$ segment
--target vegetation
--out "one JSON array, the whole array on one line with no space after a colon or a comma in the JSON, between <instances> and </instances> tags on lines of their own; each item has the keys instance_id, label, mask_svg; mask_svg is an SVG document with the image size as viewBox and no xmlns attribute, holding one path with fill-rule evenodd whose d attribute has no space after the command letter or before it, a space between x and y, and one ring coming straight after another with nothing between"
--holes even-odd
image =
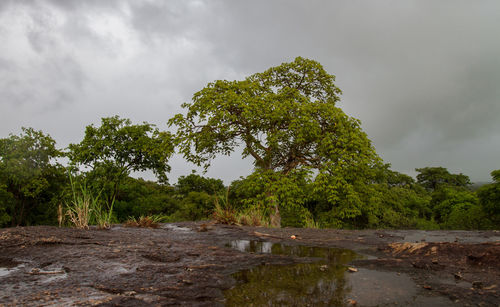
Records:
<instances>
[{"instance_id":1,"label":"vegetation","mask_svg":"<svg viewBox=\"0 0 500 307\"><path fill-rule=\"evenodd\" d=\"M490 172L494 182L474 187L466 175L450 173L445 167L418 167L416 179L393 170L378 157L366 134L361 130L359 121L346 115L338 106L340 91L334 84L335 77L327 73L319 63L299 57L293 61L250 76L242 81L219 80L211 83L194 95L192 102L183 105L187 112L170 119L169 124L177 127L177 133L163 132L148 123L133 125L130 120L117 117L103 118L99 127L87 126L83 140L77 144L71 144L66 152L57 148L54 140L48 135L30 128L23 128L21 134L0 139L0 227L34 225L65 225L64 216L73 227L88 228L92 224L104 229L117 222L136 227L155 227L161 222L213 219L221 223L262 226L361 228L478 229L495 229L500 225L500 169ZM227 188L220 179L209 178L193 173L179 178L176 184L168 184L169 160L176 146L188 161L207 167L216 155L231 155L239 145L243 147L243 156L253 158L254 170L249 176L233 181ZM131 177L131 172L151 170L159 180L151 181ZM65 169L59 162L64 156L70 161ZM73 176L67 177L68 168Z\"/></svg>"},{"instance_id":2,"label":"vegetation","mask_svg":"<svg viewBox=\"0 0 500 307\"><path fill-rule=\"evenodd\" d=\"M72 199L70 203L66 205L66 215L69 216L69 220L74 227L82 229L88 229L90 225L95 224L101 229L106 229L110 228L113 218L113 206L114 202L112 202L109 209L104 208L101 196L102 190L96 194L91 188L89 188L85 182L82 183L73 181L73 176L69 172L69 176L71 188ZM58 212L60 222L59 223L61 227L62 212Z\"/></svg>"},{"instance_id":3,"label":"vegetation","mask_svg":"<svg viewBox=\"0 0 500 307\"><path fill-rule=\"evenodd\" d=\"M55 148L55 142L51 137L31 128L23 128L20 136L11 135L7 138L0 139L0 226L12 226L27 225L52 222L52 217L56 212L57 205L60 201L65 179L64 168L54 160L62 156L62 152Z\"/></svg>"},{"instance_id":4,"label":"vegetation","mask_svg":"<svg viewBox=\"0 0 500 307\"><path fill-rule=\"evenodd\" d=\"M127 227L131 227L152 228L157 228L161 225L160 224L164 219L164 217L160 215L153 215L149 216L141 216L137 218L132 217L128 220L123 224Z\"/></svg>"},{"instance_id":5,"label":"vegetation","mask_svg":"<svg viewBox=\"0 0 500 307\"><path fill-rule=\"evenodd\" d=\"M314 169L319 173L314 180L316 193L322 193L331 204L335 216L353 218L360 214L359 194L369 180L371 166L378 162L378 158L366 134L361 131L359 121L349 117L336 105L341 92L334 84L335 77L327 73L319 63L298 57L293 61L250 76L242 81L217 80L194 95L193 102L182 104L187 110L187 115L177 114L169 123L178 127L177 139L180 150L186 159L199 165L210 166L210 160L219 154L230 155L238 146L243 145L243 157L253 157L255 169L254 177L263 183L264 203L273 209L272 224L278 227L281 223L280 207L301 205L283 191L294 190L297 177L303 177L305 181Z\"/></svg>"},{"instance_id":6,"label":"vegetation","mask_svg":"<svg viewBox=\"0 0 500 307\"><path fill-rule=\"evenodd\" d=\"M108 203L112 202L118 194L121 182L127 178L132 171L139 171L152 170L161 182L167 182L166 173L170 171L168 160L174 151L171 134L167 132L161 132L152 125L147 123L139 125L132 125L130 119L122 119L117 116L102 119L101 126L96 128L92 125L87 126L84 139L78 144L70 144L68 155L73 165L91 168L87 177L92 178L92 182L100 188L105 190L109 196Z\"/></svg>"}]
</instances>

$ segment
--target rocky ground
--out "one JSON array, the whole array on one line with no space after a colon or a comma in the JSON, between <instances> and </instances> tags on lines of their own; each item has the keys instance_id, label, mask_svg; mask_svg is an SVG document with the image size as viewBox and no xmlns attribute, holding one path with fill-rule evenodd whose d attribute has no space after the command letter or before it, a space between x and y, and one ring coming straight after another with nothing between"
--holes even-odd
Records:
<instances>
[{"instance_id":1,"label":"rocky ground","mask_svg":"<svg viewBox=\"0 0 500 307\"><path fill-rule=\"evenodd\" d=\"M500 306L500 232L437 231L329 230L284 228L278 229L216 225L198 222L162 224L158 229L132 228L115 225L109 230L83 230L42 226L0 229L0 306L171 306L277 305L300 306L354 305L359 306L393 305L436 306ZM281 268L293 268L287 271L287 284L299 279L312 285L302 285L296 290L292 284L271 293L281 297L266 298L266 290L275 284L264 284L266 280L280 280ZM322 249L338 255L327 261L316 256L285 252L284 247L298 247L338 248L342 250ZM261 300L257 300L244 290L245 284L257 289ZM273 268L259 271L261 282L250 279L258 268ZM242 278L241 272L254 272ZM288 293L292 289L297 296Z\"/></svg>"}]
</instances>

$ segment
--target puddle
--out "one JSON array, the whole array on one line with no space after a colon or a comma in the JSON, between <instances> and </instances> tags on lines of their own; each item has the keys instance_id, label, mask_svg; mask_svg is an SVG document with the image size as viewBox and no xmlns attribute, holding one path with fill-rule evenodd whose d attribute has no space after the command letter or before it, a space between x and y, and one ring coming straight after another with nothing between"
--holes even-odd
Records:
<instances>
[{"instance_id":1,"label":"puddle","mask_svg":"<svg viewBox=\"0 0 500 307\"><path fill-rule=\"evenodd\" d=\"M495 242L500 242L500 236L488 236L481 232L473 231L435 231L415 230L410 231L393 231L389 233L399 236L401 236L404 238L399 242L431 242L433 243L442 242L478 243Z\"/></svg>"},{"instance_id":2,"label":"puddle","mask_svg":"<svg viewBox=\"0 0 500 307\"><path fill-rule=\"evenodd\" d=\"M317 262L288 265L262 265L249 270L240 271L232 275L237 283L235 287L225 291L226 306L241 306L245 305L260 306L348 306L348 299L355 300L359 306L395 305L400 306L413 306L422 304L436 306L449 306L450 300L443 298L419 297L416 286L409 276L392 272L385 272L359 268L357 272L353 273L348 272L348 264L354 260L364 258L353 251L344 249L303 246L291 246L269 242L241 240L230 241L227 246L244 252L263 253L301 257L310 257L319 258Z\"/></svg>"},{"instance_id":3,"label":"puddle","mask_svg":"<svg viewBox=\"0 0 500 307\"><path fill-rule=\"evenodd\" d=\"M63 273L61 274L48 275L44 277L42 277L44 278L40 281L44 284L50 283L61 280L65 279L69 276L68 275L67 273Z\"/></svg>"},{"instance_id":4,"label":"puddle","mask_svg":"<svg viewBox=\"0 0 500 307\"><path fill-rule=\"evenodd\" d=\"M170 224L167 224L160 228L164 228L169 229L174 231L185 232L192 232L192 228L182 227Z\"/></svg>"},{"instance_id":5,"label":"puddle","mask_svg":"<svg viewBox=\"0 0 500 307\"><path fill-rule=\"evenodd\" d=\"M294 246L275 243L262 241L239 240L235 240L225 245L243 252L262 253L269 253L275 255L285 255L299 257L309 257L325 259L331 262L345 264L355 259L364 259L364 257L350 250L345 249L329 248L309 246L299 245Z\"/></svg>"},{"instance_id":6,"label":"puddle","mask_svg":"<svg viewBox=\"0 0 500 307\"><path fill-rule=\"evenodd\" d=\"M14 272L19 270L20 268L24 267L24 264L22 264L10 258L0 258L0 277L3 277L8 275Z\"/></svg>"},{"instance_id":7,"label":"puddle","mask_svg":"<svg viewBox=\"0 0 500 307\"><path fill-rule=\"evenodd\" d=\"M16 267L8 268L0 267L0 277L8 276L10 274L14 272L19 270L20 268L24 267L24 265L20 265Z\"/></svg>"}]
</instances>

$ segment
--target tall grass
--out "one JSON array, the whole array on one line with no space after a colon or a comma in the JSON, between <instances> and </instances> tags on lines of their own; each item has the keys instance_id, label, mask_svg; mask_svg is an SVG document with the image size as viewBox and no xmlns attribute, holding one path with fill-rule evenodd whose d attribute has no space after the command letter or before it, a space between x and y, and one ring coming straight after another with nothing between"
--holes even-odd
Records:
<instances>
[{"instance_id":1,"label":"tall grass","mask_svg":"<svg viewBox=\"0 0 500 307\"><path fill-rule=\"evenodd\" d=\"M229 201L229 187L226 192L223 196L217 194L214 200L214 208L213 217L218 223L231 225L238 224L237 212L231 205Z\"/></svg>"},{"instance_id":2,"label":"tall grass","mask_svg":"<svg viewBox=\"0 0 500 307\"><path fill-rule=\"evenodd\" d=\"M95 222L100 229L107 229L111 227L112 215L114 203L115 199L113 197L109 210L107 210L102 206L100 202L95 203L95 204L92 209L93 217L93 222Z\"/></svg>"},{"instance_id":3,"label":"tall grass","mask_svg":"<svg viewBox=\"0 0 500 307\"><path fill-rule=\"evenodd\" d=\"M88 187L86 183L75 183L70 173L69 175L72 193L72 198L70 203L66 205L66 214L69 218L71 224L80 229L88 229L90 224L97 224L99 228L109 228L111 225L112 214L114 199L112 202L109 211L103 208L100 198L102 191L96 193Z\"/></svg>"}]
</instances>

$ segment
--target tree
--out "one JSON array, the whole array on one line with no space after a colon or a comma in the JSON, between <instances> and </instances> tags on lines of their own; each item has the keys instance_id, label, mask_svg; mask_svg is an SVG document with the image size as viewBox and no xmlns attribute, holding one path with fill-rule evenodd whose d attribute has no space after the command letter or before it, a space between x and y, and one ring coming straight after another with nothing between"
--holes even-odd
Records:
<instances>
[{"instance_id":1,"label":"tree","mask_svg":"<svg viewBox=\"0 0 500 307\"><path fill-rule=\"evenodd\" d=\"M132 125L130 119L123 119L116 116L101 119L101 127L87 126L84 139L78 144L69 144L69 156L73 164L90 167L94 178L104 180L103 185L107 182L111 183L110 200L115 198L119 190L120 183L133 171L141 171L152 170L161 182L168 182L166 173L170 171L168 161L174 150L172 135L168 132L161 132L153 125L145 122L138 125Z\"/></svg>"},{"instance_id":2,"label":"tree","mask_svg":"<svg viewBox=\"0 0 500 307\"><path fill-rule=\"evenodd\" d=\"M188 110L186 115L178 114L169 121L170 126L177 125L177 139L180 151L186 159L199 165L209 166L211 160L219 154L229 155L239 146L243 146L243 157L253 157L255 170L271 181L286 181L287 176L296 171L303 173L315 169L321 174L319 182L323 187L330 186L327 192L347 190L353 176L364 176L359 172L362 168L367 169L378 159L375 151L365 133L361 130L359 121L349 117L336 105L341 91L334 84L335 77L327 73L318 62L298 57L292 63L284 63L260 73L256 73L241 81L218 80L208 84L205 88L194 94L192 102L182 104ZM268 191L268 198L275 211L275 215L279 217L279 207L272 189ZM357 174L348 174L354 170Z\"/></svg>"},{"instance_id":3,"label":"tree","mask_svg":"<svg viewBox=\"0 0 500 307\"><path fill-rule=\"evenodd\" d=\"M54 159L63 155L55 146L55 142L49 135L45 135L42 131L37 131L32 128L22 128L22 133L18 136L14 135L0 140L0 225L6 225L10 220L11 226L24 225L43 222L49 223L56 218L50 214L55 213L54 204L64 185L64 170Z\"/></svg>"},{"instance_id":4,"label":"tree","mask_svg":"<svg viewBox=\"0 0 500 307\"><path fill-rule=\"evenodd\" d=\"M454 188L450 187L442 187L437 191L433 193L433 200L434 204L433 208L435 220L444 224L448 219L450 215L453 211L458 209L463 210L467 210L472 207L477 205L478 201L477 197L473 192L466 190L458 190ZM454 228L458 227L458 225L453 225Z\"/></svg>"},{"instance_id":5,"label":"tree","mask_svg":"<svg viewBox=\"0 0 500 307\"><path fill-rule=\"evenodd\" d=\"M436 191L440 186L445 185L456 187L460 187L465 188L471 184L469 177L461 173L459 174L451 174L446 168L440 167L427 167L423 168L418 168L415 170L421 174L417 174L417 182L430 191Z\"/></svg>"},{"instance_id":6,"label":"tree","mask_svg":"<svg viewBox=\"0 0 500 307\"><path fill-rule=\"evenodd\" d=\"M131 217L138 218L141 216L156 215L172 215L178 208L178 201L174 197L174 189L172 186L152 181L148 181L141 178L137 179L128 176L121 184L120 191L113 208L113 211L116 215L117 220L121 222L125 221Z\"/></svg>"},{"instance_id":7,"label":"tree","mask_svg":"<svg viewBox=\"0 0 500 307\"><path fill-rule=\"evenodd\" d=\"M487 214L489 218L498 230L500 223L500 169L490 172L494 182L483 186L476 192L479 198L480 205Z\"/></svg>"},{"instance_id":8,"label":"tree","mask_svg":"<svg viewBox=\"0 0 500 307\"><path fill-rule=\"evenodd\" d=\"M183 195L187 195L191 192L204 192L211 195L215 195L223 191L225 188L222 180L218 179L204 177L193 173L186 176L180 176L176 185L175 185L177 192Z\"/></svg>"}]
</instances>

